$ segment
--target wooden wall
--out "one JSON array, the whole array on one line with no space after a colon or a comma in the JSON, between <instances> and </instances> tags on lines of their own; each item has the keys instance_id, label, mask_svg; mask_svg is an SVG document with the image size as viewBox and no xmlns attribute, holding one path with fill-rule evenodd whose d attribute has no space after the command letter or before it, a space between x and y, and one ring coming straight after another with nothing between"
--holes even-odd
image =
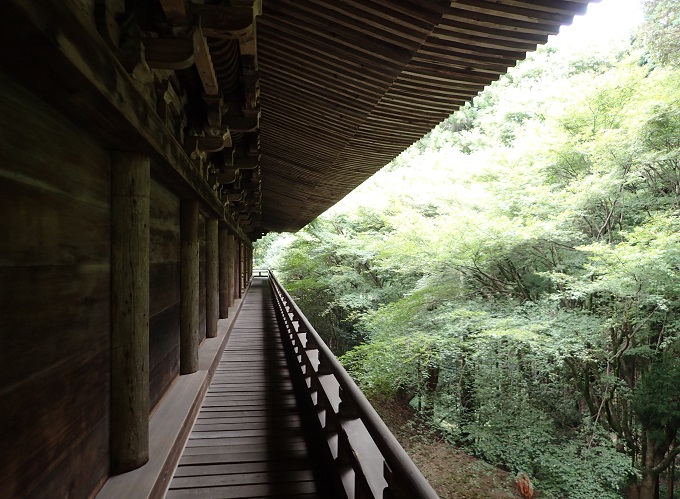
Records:
<instances>
[{"instance_id":1,"label":"wooden wall","mask_svg":"<svg viewBox=\"0 0 680 499\"><path fill-rule=\"evenodd\" d=\"M110 160L106 151L75 126L33 95L24 90L0 73L0 275L0 497L86 497L108 476L108 387L110 366L109 351Z\"/></svg>"},{"instance_id":2,"label":"wooden wall","mask_svg":"<svg viewBox=\"0 0 680 499\"><path fill-rule=\"evenodd\" d=\"M153 180L151 184L150 223L150 303L149 307L150 405L153 409L165 391L179 373L180 288L180 227L179 222L180 200Z\"/></svg>"},{"instance_id":3,"label":"wooden wall","mask_svg":"<svg viewBox=\"0 0 680 499\"><path fill-rule=\"evenodd\" d=\"M0 497L87 497L93 494L109 476L110 282L110 194L111 162L109 152L44 102L0 73L0 270L0 466ZM155 407L179 373L180 275L180 198L152 179L150 211L150 304L149 308L150 406ZM205 219L200 216L200 278L199 339L206 336Z\"/></svg>"}]
</instances>

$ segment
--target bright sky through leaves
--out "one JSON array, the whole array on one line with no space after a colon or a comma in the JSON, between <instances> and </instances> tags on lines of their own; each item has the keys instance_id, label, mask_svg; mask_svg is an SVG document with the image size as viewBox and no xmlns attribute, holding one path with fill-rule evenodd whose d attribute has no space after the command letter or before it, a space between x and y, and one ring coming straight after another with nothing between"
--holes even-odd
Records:
<instances>
[{"instance_id":1,"label":"bright sky through leaves","mask_svg":"<svg viewBox=\"0 0 680 499\"><path fill-rule=\"evenodd\" d=\"M602 0L601 2L589 4L586 15L575 17L572 25L562 27L558 36L550 36L550 43L561 48L569 48L575 50L579 50L587 46L628 37L636 26L642 22L643 16L641 0Z\"/></svg>"},{"instance_id":2,"label":"bright sky through leaves","mask_svg":"<svg viewBox=\"0 0 680 499\"><path fill-rule=\"evenodd\" d=\"M576 16L571 25L562 27L559 34L549 37L548 44L557 47L563 52L581 53L592 47L602 48L612 43L629 38L635 29L643 20L642 0L602 0L589 4L586 14L582 16ZM348 205L376 206L383 206L390 194L390 188L385 188L387 179L383 178L380 184L383 187L371 187L369 195L360 187L349 194L342 200L328 210L329 213L345 210ZM431 167L431 158L423 157L415 157L410 160L417 170L425 171ZM372 180L368 179L364 186L373 184ZM468 193L473 196L480 193Z\"/></svg>"}]
</instances>

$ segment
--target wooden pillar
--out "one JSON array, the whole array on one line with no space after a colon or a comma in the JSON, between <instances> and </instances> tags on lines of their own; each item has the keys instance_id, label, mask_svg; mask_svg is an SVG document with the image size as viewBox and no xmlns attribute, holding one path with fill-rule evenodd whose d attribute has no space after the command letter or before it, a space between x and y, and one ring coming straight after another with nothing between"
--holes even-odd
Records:
<instances>
[{"instance_id":1,"label":"wooden pillar","mask_svg":"<svg viewBox=\"0 0 680 499\"><path fill-rule=\"evenodd\" d=\"M234 247L234 236L230 234L227 240L227 250L228 255L226 264L229 268L230 276L229 280L233 280L234 273L231 264L231 255L233 255ZM232 285L228 282L225 288L227 295L225 299L228 303L230 307L233 306L235 297Z\"/></svg>"},{"instance_id":2,"label":"wooden pillar","mask_svg":"<svg viewBox=\"0 0 680 499\"><path fill-rule=\"evenodd\" d=\"M230 305L229 301L229 291L230 281L232 274L230 267L229 234L227 228L219 228L218 232L219 248L219 314L220 318L228 318L228 309Z\"/></svg>"},{"instance_id":3,"label":"wooden pillar","mask_svg":"<svg viewBox=\"0 0 680 499\"><path fill-rule=\"evenodd\" d=\"M228 284L230 292L231 303L233 304L234 300L236 300L238 296L234 282L237 276L235 264L235 259L234 254L237 248L236 243L237 242L235 234L229 234L229 244L231 249L229 254L230 280Z\"/></svg>"},{"instance_id":4,"label":"wooden pillar","mask_svg":"<svg viewBox=\"0 0 680 499\"><path fill-rule=\"evenodd\" d=\"M247 262L246 260L247 268L247 276L246 283L249 283L252 277L252 259L253 255L252 250L252 245L247 246Z\"/></svg>"},{"instance_id":5,"label":"wooden pillar","mask_svg":"<svg viewBox=\"0 0 680 499\"><path fill-rule=\"evenodd\" d=\"M219 257L218 234L218 219L206 219L206 326L207 328L206 335L209 339L217 336L217 322L220 316L219 311Z\"/></svg>"},{"instance_id":6,"label":"wooden pillar","mask_svg":"<svg viewBox=\"0 0 680 499\"><path fill-rule=\"evenodd\" d=\"M243 250L244 259L243 266L243 287L244 291L247 287L248 283L248 247L246 243L244 243Z\"/></svg>"},{"instance_id":7,"label":"wooden pillar","mask_svg":"<svg viewBox=\"0 0 680 499\"><path fill-rule=\"evenodd\" d=\"M240 261L239 276L240 280L239 291L239 296L241 297L245 288L245 244L242 240L240 243Z\"/></svg>"},{"instance_id":8,"label":"wooden pillar","mask_svg":"<svg viewBox=\"0 0 680 499\"><path fill-rule=\"evenodd\" d=\"M111 196L111 352L110 465L112 474L122 473L138 468L149 460L149 257L150 237L149 233L150 177L150 160L146 156L115 152L112 157Z\"/></svg>"},{"instance_id":9,"label":"wooden pillar","mask_svg":"<svg viewBox=\"0 0 680 499\"><path fill-rule=\"evenodd\" d=\"M199 342L198 338L199 316L199 243L198 239L199 225L199 219L198 202L193 200L182 200L180 210L180 374L190 374L196 372L198 368L198 352Z\"/></svg>"},{"instance_id":10,"label":"wooden pillar","mask_svg":"<svg viewBox=\"0 0 680 499\"><path fill-rule=\"evenodd\" d=\"M244 291L247 287L249 282L249 249L248 245L244 242L244 278L243 285Z\"/></svg>"}]
</instances>

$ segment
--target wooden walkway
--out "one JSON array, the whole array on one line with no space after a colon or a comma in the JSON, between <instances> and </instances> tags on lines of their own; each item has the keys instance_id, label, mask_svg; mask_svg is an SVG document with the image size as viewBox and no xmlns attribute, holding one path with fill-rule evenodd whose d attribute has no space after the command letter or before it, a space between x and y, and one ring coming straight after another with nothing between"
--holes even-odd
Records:
<instances>
[{"instance_id":1,"label":"wooden walkway","mask_svg":"<svg viewBox=\"0 0 680 499\"><path fill-rule=\"evenodd\" d=\"M310 454L304 431L304 417L300 415L280 336L267 278L254 278L179 463L166 498L235 498L280 497L298 498L329 497L318 485L319 470L313 468L320 460Z\"/></svg>"}]
</instances>

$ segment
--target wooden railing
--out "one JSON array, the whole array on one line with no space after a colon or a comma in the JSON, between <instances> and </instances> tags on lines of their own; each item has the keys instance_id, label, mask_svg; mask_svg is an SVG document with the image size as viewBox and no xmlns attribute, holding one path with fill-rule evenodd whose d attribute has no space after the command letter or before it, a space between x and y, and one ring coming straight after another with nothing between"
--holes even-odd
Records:
<instances>
[{"instance_id":1,"label":"wooden railing","mask_svg":"<svg viewBox=\"0 0 680 499\"><path fill-rule=\"evenodd\" d=\"M348 498L382 498L397 499L438 498L436 493L403 449L363 394L276 278L270 273L270 280L284 341L289 341L297 364L307 389L307 395L318 416L319 428L325 437L336 468Z\"/></svg>"},{"instance_id":2,"label":"wooden railing","mask_svg":"<svg viewBox=\"0 0 680 499\"><path fill-rule=\"evenodd\" d=\"M252 270L253 277L268 277L269 275L269 271L270 270L257 268Z\"/></svg>"}]
</instances>

